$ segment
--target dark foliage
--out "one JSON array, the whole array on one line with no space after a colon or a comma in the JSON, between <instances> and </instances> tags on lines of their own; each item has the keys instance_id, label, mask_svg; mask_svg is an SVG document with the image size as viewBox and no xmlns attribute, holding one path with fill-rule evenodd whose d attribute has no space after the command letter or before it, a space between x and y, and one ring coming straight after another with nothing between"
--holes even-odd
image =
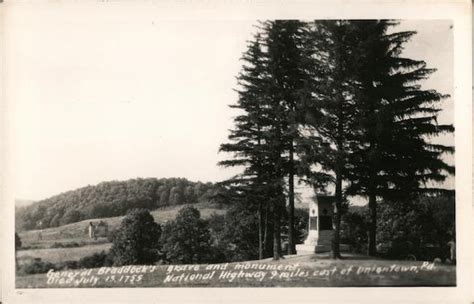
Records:
<instances>
[{"instance_id":1,"label":"dark foliage","mask_svg":"<svg viewBox=\"0 0 474 304\"><path fill-rule=\"evenodd\" d=\"M22 243L21 239L17 233L15 233L15 249L17 250L21 248L22 247Z\"/></svg>"},{"instance_id":2,"label":"dark foliage","mask_svg":"<svg viewBox=\"0 0 474 304\"><path fill-rule=\"evenodd\" d=\"M417 199L413 201L384 202L379 204L378 211L380 218L377 229L377 237L379 249L384 256L391 258L405 258L412 255L418 259L428 260L432 260L436 257L443 259L449 258L449 249L448 242L455 239L455 211L454 196L439 195L437 196L421 196Z\"/></svg>"},{"instance_id":3,"label":"dark foliage","mask_svg":"<svg viewBox=\"0 0 474 304\"><path fill-rule=\"evenodd\" d=\"M295 208L294 213L294 222L293 239L295 240L295 244L299 244L303 243L306 238L308 231L308 225L309 213L307 209ZM288 220L282 221L282 235L288 235Z\"/></svg>"},{"instance_id":4,"label":"dark foliage","mask_svg":"<svg viewBox=\"0 0 474 304\"><path fill-rule=\"evenodd\" d=\"M250 210L241 204L232 207L224 216L215 216L209 220L213 239L213 246L222 253L226 261L237 261L256 260L259 256L258 246L259 242L258 229L258 219L257 215L254 211Z\"/></svg>"},{"instance_id":5,"label":"dark foliage","mask_svg":"<svg viewBox=\"0 0 474 304\"><path fill-rule=\"evenodd\" d=\"M78 267L81 268L96 268L106 266L112 266L113 264L113 259L111 255L106 253L105 251L101 251L100 253L95 253L89 256L84 257L79 260L78 263Z\"/></svg>"},{"instance_id":6,"label":"dark foliage","mask_svg":"<svg viewBox=\"0 0 474 304\"><path fill-rule=\"evenodd\" d=\"M48 262L44 262L40 259L36 259L31 262L31 263L24 265L19 268L19 272L21 273L28 274L34 274L45 273L49 271L51 269L55 270L59 270L58 266L53 263Z\"/></svg>"},{"instance_id":7,"label":"dark foliage","mask_svg":"<svg viewBox=\"0 0 474 304\"><path fill-rule=\"evenodd\" d=\"M60 263L57 263L55 267L57 271L58 270L62 270L77 269L84 268L78 261L74 261L70 260L69 261L65 261Z\"/></svg>"},{"instance_id":8,"label":"dark foliage","mask_svg":"<svg viewBox=\"0 0 474 304\"><path fill-rule=\"evenodd\" d=\"M69 242L65 243L55 242L49 247L52 248L71 248L84 246L84 242L79 243L77 242Z\"/></svg>"},{"instance_id":9,"label":"dark foliage","mask_svg":"<svg viewBox=\"0 0 474 304\"><path fill-rule=\"evenodd\" d=\"M163 257L164 261L173 264L190 264L212 262L211 240L208 222L200 218L200 212L193 207L185 207L179 211L175 220L169 222L164 225L160 243L162 244Z\"/></svg>"},{"instance_id":10,"label":"dark foliage","mask_svg":"<svg viewBox=\"0 0 474 304\"><path fill-rule=\"evenodd\" d=\"M157 260L159 256L159 240L161 233L161 227L156 223L148 210L144 209L131 209L122 221L121 225L116 232L113 240L113 244L110 250L110 254L113 260L113 265L126 265L149 264L154 264Z\"/></svg>"},{"instance_id":11,"label":"dark foliage","mask_svg":"<svg viewBox=\"0 0 474 304\"><path fill-rule=\"evenodd\" d=\"M81 221L84 217L83 213L81 211L77 210L73 209L75 210L70 210L66 211L62 218L59 221L59 225L63 225L79 221ZM56 222L51 220L52 224L56 224Z\"/></svg>"},{"instance_id":12,"label":"dark foliage","mask_svg":"<svg viewBox=\"0 0 474 304\"><path fill-rule=\"evenodd\" d=\"M32 274L47 273L50 269L57 271L61 270L74 269L95 268L112 266L113 262L110 255L104 251L99 252L101 253L95 253L91 255L84 257L77 261L71 260L57 263L45 262L40 259L36 259L29 263L21 266L18 270L20 274Z\"/></svg>"},{"instance_id":13,"label":"dark foliage","mask_svg":"<svg viewBox=\"0 0 474 304\"><path fill-rule=\"evenodd\" d=\"M413 200L382 201L378 202L377 212L380 219L377 226L377 247L379 254L387 258L400 259L414 258L431 261L435 258L445 259L449 257L449 249L448 242L455 240L455 211L454 196L448 195L422 195ZM341 242L351 245L354 251L365 253L368 245L369 218L369 206L356 207L352 205L342 219Z\"/></svg>"},{"instance_id":14,"label":"dark foliage","mask_svg":"<svg viewBox=\"0 0 474 304\"><path fill-rule=\"evenodd\" d=\"M361 207L357 207L351 206L344 214L342 218L341 225L341 243L347 244L351 246L351 250L355 252L362 253L367 253L368 237L368 223L369 215L367 206Z\"/></svg>"}]
</instances>

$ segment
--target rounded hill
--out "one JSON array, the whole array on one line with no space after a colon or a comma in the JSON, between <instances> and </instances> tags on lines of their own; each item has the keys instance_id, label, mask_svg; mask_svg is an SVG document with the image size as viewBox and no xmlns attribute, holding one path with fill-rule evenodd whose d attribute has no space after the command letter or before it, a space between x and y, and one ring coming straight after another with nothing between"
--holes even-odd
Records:
<instances>
[{"instance_id":1,"label":"rounded hill","mask_svg":"<svg viewBox=\"0 0 474 304\"><path fill-rule=\"evenodd\" d=\"M219 202L224 188L217 184L190 181L184 178L137 178L124 181L110 181L84 187L59 194L24 207L16 208L16 227L17 231L55 227L87 219L120 216L125 214L131 208L146 208L151 210L167 206L205 202Z\"/></svg>"}]
</instances>

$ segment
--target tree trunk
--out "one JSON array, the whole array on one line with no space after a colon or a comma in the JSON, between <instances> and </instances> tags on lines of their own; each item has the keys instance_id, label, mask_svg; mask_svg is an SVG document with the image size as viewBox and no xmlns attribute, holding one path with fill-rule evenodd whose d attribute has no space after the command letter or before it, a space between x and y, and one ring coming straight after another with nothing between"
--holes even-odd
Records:
<instances>
[{"instance_id":1,"label":"tree trunk","mask_svg":"<svg viewBox=\"0 0 474 304\"><path fill-rule=\"evenodd\" d=\"M262 206L262 202L260 200L259 204L258 217L258 225L259 243L259 258L260 260L263 259L263 237L262 232L263 234L262 223L263 220L262 215L263 210Z\"/></svg>"},{"instance_id":2,"label":"tree trunk","mask_svg":"<svg viewBox=\"0 0 474 304\"><path fill-rule=\"evenodd\" d=\"M336 175L336 183L335 198L335 202L334 217L333 215L334 222L333 226L334 230L334 237L332 243L332 249L331 256L333 259L337 259L341 258L340 251L340 226L342 199L342 177L339 170L337 170Z\"/></svg>"},{"instance_id":3,"label":"tree trunk","mask_svg":"<svg viewBox=\"0 0 474 304\"><path fill-rule=\"evenodd\" d=\"M259 260L263 259L263 242L262 237L263 239L262 232L262 198L261 196L257 196L259 200L258 219L258 226L259 242L258 246L259 254ZM258 141L257 146L258 144L258 149L260 150L261 143L261 139L262 138L258 137ZM258 131L259 136L260 135L261 129L259 124L257 127ZM257 110L258 116L260 112L258 107ZM258 160L261 161L260 157L258 157ZM259 181L259 185L262 186L262 185Z\"/></svg>"},{"instance_id":4,"label":"tree trunk","mask_svg":"<svg viewBox=\"0 0 474 304\"><path fill-rule=\"evenodd\" d=\"M368 205L370 214L369 233L368 256L376 256L376 231L377 227L376 222L377 214L376 189L377 191L376 178L377 166L376 155L377 149L375 137L375 126L369 129L369 142L370 144L368 153L369 155L369 183L368 187L369 201ZM371 106L370 112L372 121L377 121L375 110Z\"/></svg>"},{"instance_id":5,"label":"tree trunk","mask_svg":"<svg viewBox=\"0 0 474 304\"><path fill-rule=\"evenodd\" d=\"M294 156L294 151L293 142L291 142L289 153L289 182L288 181L289 187L289 196L288 229L288 254L295 254L296 252L295 248L294 235L294 172L293 168Z\"/></svg>"},{"instance_id":6,"label":"tree trunk","mask_svg":"<svg viewBox=\"0 0 474 304\"><path fill-rule=\"evenodd\" d=\"M268 209L266 206L265 211L265 220L264 229L263 242L263 246L265 249L265 251L267 247L268 233Z\"/></svg>"},{"instance_id":7,"label":"tree trunk","mask_svg":"<svg viewBox=\"0 0 474 304\"><path fill-rule=\"evenodd\" d=\"M376 222L377 214L376 201L376 197L374 189L370 190L369 199L370 220L369 227L369 234L368 255L371 256L375 256L377 252L376 251L376 226L377 228ZM370 189L371 188L375 188L371 185ZM372 180L371 184L373 184Z\"/></svg>"},{"instance_id":8,"label":"tree trunk","mask_svg":"<svg viewBox=\"0 0 474 304\"><path fill-rule=\"evenodd\" d=\"M344 134L343 127L343 114L342 101L339 106L339 111L338 134L336 144L337 147L335 169L336 178L335 193L334 220L333 226L334 230L334 236L332 244L332 252L331 257L334 259L340 259L340 223L341 217L342 195L342 179L343 160L343 141L342 139ZM343 100L342 95L340 100Z\"/></svg>"},{"instance_id":9,"label":"tree trunk","mask_svg":"<svg viewBox=\"0 0 474 304\"><path fill-rule=\"evenodd\" d=\"M277 206L275 206L273 214L273 260L278 260L280 259L281 249L281 241L280 220L280 216L279 211Z\"/></svg>"}]
</instances>

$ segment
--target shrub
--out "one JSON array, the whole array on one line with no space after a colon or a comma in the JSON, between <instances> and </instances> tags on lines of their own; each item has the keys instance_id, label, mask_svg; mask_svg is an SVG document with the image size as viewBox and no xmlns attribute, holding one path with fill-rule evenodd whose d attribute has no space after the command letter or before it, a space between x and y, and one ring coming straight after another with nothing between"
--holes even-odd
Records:
<instances>
[{"instance_id":1,"label":"shrub","mask_svg":"<svg viewBox=\"0 0 474 304\"><path fill-rule=\"evenodd\" d=\"M106 266L112 266L113 262L109 254L104 251L99 252L101 253L95 253L91 255L84 257L77 261L71 260L57 263L45 262L38 258L34 259L33 261L28 264L22 265L19 269L19 274L34 274L47 273L51 269L57 271L67 269L95 268Z\"/></svg>"},{"instance_id":2,"label":"shrub","mask_svg":"<svg viewBox=\"0 0 474 304\"><path fill-rule=\"evenodd\" d=\"M230 260L226 256L226 252L221 239L224 229L226 225L225 219L225 215L216 214L212 214L208 221L209 228L211 241L211 247L212 263L220 263L225 262Z\"/></svg>"},{"instance_id":3,"label":"shrub","mask_svg":"<svg viewBox=\"0 0 474 304\"><path fill-rule=\"evenodd\" d=\"M110 252L114 265L124 265L153 264L157 260L159 252L159 240L161 233L161 229L147 209L133 209L127 213L120 226L115 233L112 246Z\"/></svg>"},{"instance_id":4,"label":"shrub","mask_svg":"<svg viewBox=\"0 0 474 304\"><path fill-rule=\"evenodd\" d=\"M229 209L223 220L222 230L215 236L217 239L216 243L218 249L224 254L226 261L236 261L253 260L258 259L258 218L256 213L239 204ZM215 226L214 222L211 227Z\"/></svg>"},{"instance_id":5,"label":"shrub","mask_svg":"<svg viewBox=\"0 0 474 304\"><path fill-rule=\"evenodd\" d=\"M294 211L294 220L293 239L295 244L299 244L304 243L307 236L308 230L308 224L309 214L307 209L295 208ZM281 221L282 225L281 230L283 236L282 240L284 245L282 249L285 255L288 251L289 226L288 215L285 210L285 213Z\"/></svg>"},{"instance_id":6,"label":"shrub","mask_svg":"<svg viewBox=\"0 0 474 304\"><path fill-rule=\"evenodd\" d=\"M59 270L58 268L55 264L48 262L43 262L40 258L33 260L31 263L24 265L20 267L20 272L27 274L34 274L45 273L49 271L50 269Z\"/></svg>"},{"instance_id":7,"label":"shrub","mask_svg":"<svg viewBox=\"0 0 474 304\"><path fill-rule=\"evenodd\" d=\"M81 258L78 262L78 267L81 268L94 268L106 266L112 266L113 262L112 258L104 251L99 252L101 253L95 253L91 255Z\"/></svg>"},{"instance_id":8,"label":"shrub","mask_svg":"<svg viewBox=\"0 0 474 304\"><path fill-rule=\"evenodd\" d=\"M18 234L16 232L15 235L15 249L17 250L21 248L22 247L22 243L20 238Z\"/></svg>"},{"instance_id":9,"label":"shrub","mask_svg":"<svg viewBox=\"0 0 474 304\"><path fill-rule=\"evenodd\" d=\"M436 257L444 259L449 257L449 251L448 242L455 239L455 222L454 215L455 211L454 196L422 196L413 201L407 202L383 202L378 205L379 220L378 221L377 240L380 246L384 248L384 253L387 258L403 258L412 255L418 259L427 260L431 260Z\"/></svg>"},{"instance_id":10,"label":"shrub","mask_svg":"<svg viewBox=\"0 0 474 304\"><path fill-rule=\"evenodd\" d=\"M368 217L367 219L368 207L362 207L356 208L352 207L354 208L349 208L347 212L342 216L341 225L341 243L348 244L354 252L363 253L367 253L368 241Z\"/></svg>"},{"instance_id":11,"label":"shrub","mask_svg":"<svg viewBox=\"0 0 474 304\"><path fill-rule=\"evenodd\" d=\"M57 263L56 265L56 269L58 270L69 269L76 269L81 268L78 262L79 261L73 261L69 260L71 261L65 261L61 263Z\"/></svg>"},{"instance_id":12,"label":"shrub","mask_svg":"<svg viewBox=\"0 0 474 304\"><path fill-rule=\"evenodd\" d=\"M67 248L80 247L84 245L83 243L81 244L82 243L73 242L69 242L65 243L55 242L49 247L52 248Z\"/></svg>"},{"instance_id":13,"label":"shrub","mask_svg":"<svg viewBox=\"0 0 474 304\"><path fill-rule=\"evenodd\" d=\"M306 239L308 232L309 211L307 209L295 208L295 227L294 231L295 233L294 239L296 243L297 244L301 244L302 242L303 244Z\"/></svg>"},{"instance_id":14,"label":"shrub","mask_svg":"<svg viewBox=\"0 0 474 304\"><path fill-rule=\"evenodd\" d=\"M200 218L200 212L193 207L184 207L179 212L175 220L169 222L164 226L161 241L163 246L164 258L166 262L177 264L181 264L204 263L212 260L212 256L210 232L208 227L208 223Z\"/></svg>"}]
</instances>

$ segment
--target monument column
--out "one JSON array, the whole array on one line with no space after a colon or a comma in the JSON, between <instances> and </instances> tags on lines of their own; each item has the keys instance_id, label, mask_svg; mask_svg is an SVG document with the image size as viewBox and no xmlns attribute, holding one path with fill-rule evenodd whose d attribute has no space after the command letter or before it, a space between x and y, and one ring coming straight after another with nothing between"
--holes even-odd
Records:
<instances>
[{"instance_id":1,"label":"monument column","mask_svg":"<svg viewBox=\"0 0 474 304\"><path fill-rule=\"evenodd\" d=\"M302 254L326 252L330 251L334 233L332 225L333 209L334 196L321 195L317 195L315 199L309 204L309 212L308 235L304 243L296 245L297 254ZM341 250L347 250L347 246L341 244Z\"/></svg>"}]
</instances>

